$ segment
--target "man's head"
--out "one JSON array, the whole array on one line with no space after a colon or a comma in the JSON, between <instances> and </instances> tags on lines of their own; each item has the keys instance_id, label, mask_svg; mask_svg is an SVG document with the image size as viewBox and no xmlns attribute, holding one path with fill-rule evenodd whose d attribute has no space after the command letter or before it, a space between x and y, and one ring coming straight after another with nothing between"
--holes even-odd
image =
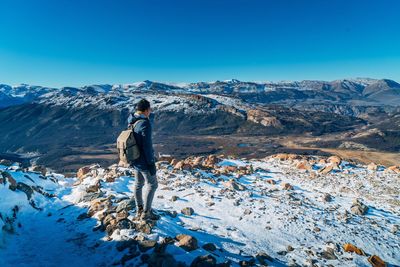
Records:
<instances>
[{"instance_id":1,"label":"man's head","mask_svg":"<svg viewBox=\"0 0 400 267\"><path fill-rule=\"evenodd\" d=\"M151 112L150 102L145 99L141 99L136 105L136 112L144 115L148 118L150 116Z\"/></svg>"}]
</instances>

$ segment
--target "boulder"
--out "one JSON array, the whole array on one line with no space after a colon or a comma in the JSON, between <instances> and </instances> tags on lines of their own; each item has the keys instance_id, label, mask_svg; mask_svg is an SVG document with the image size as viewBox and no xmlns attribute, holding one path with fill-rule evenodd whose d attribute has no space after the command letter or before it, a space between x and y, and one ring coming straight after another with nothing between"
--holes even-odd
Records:
<instances>
[{"instance_id":1,"label":"boulder","mask_svg":"<svg viewBox=\"0 0 400 267\"><path fill-rule=\"evenodd\" d=\"M212 243L207 243L203 245L202 248L208 251L215 251L217 249L215 245Z\"/></svg>"},{"instance_id":2,"label":"boulder","mask_svg":"<svg viewBox=\"0 0 400 267\"><path fill-rule=\"evenodd\" d=\"M318 173L325 174L329 173L333 170L334 166L330 164L328 165L327 165L317 171L320 172Z\"/></svg>"},{"instance_id":3,"label":"boulder","mask_svg":"<svg viewBox=\"0 0 400 267\"><path fill-rule=\"evenodd\" d=\"M282 185L282 189L285 190L292 190L293 188L293 186L289 183L283 183Z\"/></svg>"},{"instance_id":4,"label":"boulder","mask_svg":"<svg viewBox=\"0 0 400 267\"><path fill-rule=\"evenodd\" d=\"M194 212L193 208L189 207L186 207L182 209L181 212L181 213L185 215L190 216L194 214Z\"/></svg>"},{"instance_id":5,"label":"boulder","mask_svg":"<svg viewBox=\"0 0 400 267\"><path fill-rule=\"evenodd\" d=\"M370 262L373 267L385 267L387 266L385 262L378 256L377 255L373 255L368 258L368 262Z\"/></svg>"},{"instance_id":6,"label":"boulder","mask_svg":"<svg viewBox=\"0 0 400 267\"><path fill-rule=\"evenodd\" d=\"M302 161L301 161L296 164L296 168L300 170L311 170L312 168L310 164L305 160L304 160Z\"/></svg>"},{"instance_id":7,"label":"boulder","mask_svg":"<svg viewBox=\"0 0 400 267\"><path fill-rule=\"evenodd\" d=\"M354 200L350 209L351 213L358 215L364 215L368 210L368 206L367 206L360 201L361 200L355 199L357 200Z\"/></svg>"},{"instance_id":8,"label":"boulder","mask_svg":"<svg viewBox=\"0 0 400 267\"><path fill-rule=\"evenodd\" d=\"M90 166L83 166L85 167L81 167L78 171L77 174L77 178L81 181L83 180L90 171Z\"/></svg>"},{"instance_id":9,"label":"boulder","mask_svg":"<svg viewBox=\"0 0 400 267\"><path fill-rule=\"evenodd\" d=\"M208 255L204 255L196 257L192 262L190 266L191 267L212 267L216 266L216 258L209 254Z\"/></svg>"},{"instance_id":10,"label":"boulder","mask_svg":"<svg viewBox=\"0 0 400 267\"><path fill-rule=\"evenodd\" d=\"M332 156L328 158L327 161L327 162L332 164L335 165L341 165L339 164L343 161L342 160L340 157L336 156Z\"/></svg>"},{"instance_id":11,"label":"boulder","mask_svg":"<svg viewBox=\"0 0 400 267\"><path fill-rule=\"evenodd\" d=\"M224 183L225 187L231 190L243 191L246 190L246 187L232 179L230 179L230 180Z\"/></svg>"},{"instance_id":12,"label":"boulder","mask_svg":"<svg viewBox=\"0 0 400 267\"><path fill-rule=\"evenodd\" d=\"M394 173L400 174L400 167L398 166L392 166L388 167L385 171L385 172Z\"/></svg>"},{"instance_id":13,"label":"boulder","mask_svg":"<svg viewBox=\"0 0 400 267\"><path fill-rule=\"evenodd\" d=\"M32 167L32 171L41 173L44 177L46 175L47 171L47 170L44 166L38 165L36 165Z\"/></svg>"},{"instance_id":14,"label":"boulder","mask_svg":"<svg viewBox=\"0 0 400 267\"><path fill-rule=\"evenodd\" d=\"M176 238L179 242L178 241L178 246L182 248L187 251L192 251L198 248L198 243L196 238L192 236L184 234L179 234L181 235L177 235Z\"/></svg>"},{"instance_id":15,"label":"boulder","mask_svg":"<svg viewBox=\"0 0 400 267\"><path fill-rule=\"evenodd\" d=\"M378 167L375 163L371 162L367 167L368 170L375 171L379 168Z\"/></svg>"},{"instance_id":16,"label":"boulder","mask_svg":"<svg viewBox=\"0 0 400 267\"><path fill-rule=\"evenodd\" d=\"M358 254L359 255L365 255L365 253L359 248L352 244L348 243L344 244L343 248L345 252L349 252Z\"/></svg>"},{"instance_id":17,"label":"boulder","mask_svg":"<svg viewBox=\"0 0 400 267\"><path fill-rule=\"evenodd\" d=\"M13 164L13 162L9 160L5 159L1 159L0 161L0 165L6 166L9 167Z\"/></svg>"}]
</instances>

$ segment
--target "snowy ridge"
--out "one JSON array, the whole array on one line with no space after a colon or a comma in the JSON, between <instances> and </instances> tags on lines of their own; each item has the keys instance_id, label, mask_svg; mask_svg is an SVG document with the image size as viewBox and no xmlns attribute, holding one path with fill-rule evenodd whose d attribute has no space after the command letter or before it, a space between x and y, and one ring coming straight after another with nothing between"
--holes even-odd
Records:
<instances>
[{"instance_id":1,"label":"snowy ridge","mask_svg":"<svg viewBox=\"0 0 400 267\"><path fill-rule=\"evenodd\" d=\"M135 220L134 202L129 201L132 194L134 180L129 169L112 166L104 168L97 165L82 167L75 178L67 178L38 167L23 171L16 165L8 166L0 165L1 175L0 192L1 254L6 256L0 258L0 266L77 266L142 265L157 266L162 262L168 266L204 266L199 263L206 261L213 266L245 266L249 264L275 266L372 266L369 261L376 261L374 254L391 266L400 264L400 244L399 165L387 168L373 164L366 166L352 164L336 157L326 158L281 154L260 160L247 160L211 156L205 157L191 157L181 161L167 158L157 163L159 186L153 206L161 217L158 221L139 222ZM35 191L33 198L36 208L28 201L26 190L12 188L12 179L29 187L39 186L42 190L51 194L46 196ZM349 246L344 244L350 244L362 250L364 256L349 252Z\"/></svg>"}]
</instances>

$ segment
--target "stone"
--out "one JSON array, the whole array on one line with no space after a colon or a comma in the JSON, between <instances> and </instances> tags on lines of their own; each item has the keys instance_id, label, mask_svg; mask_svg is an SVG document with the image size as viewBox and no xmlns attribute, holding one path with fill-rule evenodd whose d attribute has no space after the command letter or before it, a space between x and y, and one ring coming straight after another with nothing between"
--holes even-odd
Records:
<instances>
[{"instance_id":1,"label":"stone","mask_svg":"<svg viewBox=\"0 0 400 267\"><path fill-rule=\"evenodd\" d=\"M216 258L209 254L208 255L204 255L196 257L192 262L190 266L191 267L212 267L216 266Z\"/></svg>"},{"instance_id":2,"label":"stone","mask_svg":"<svg viewBox=\"0 0 400 267\"><path fill-rule=\"evenodd\" d=\"M186 207L182 209L181 212L181 213L185 215L190 216L194 214L194 212L193 208L189 207Z\"/></svg>"},{"instance_id":3,"label":"stone","mask_svg":"<svg viewBox=\"0 0 400 267\"><path fill-rule=\"evenodd\" d=\"M91 185L86 188L86 192L89 193L97 193L100 189L100 181L97 182L93 185Z\"/></svg>"},{"instance_id":4,"label":"stone","mask_svg":"<svg viewBox=\"0 0 400 267\"><path fill-rule=\"evenodd\" d=\"M137 241L133 239L131 239L127 240L119 241L116 245L116 249L121 252L122 251L128 248L131 250L136 250L136 247L138 243Z\"/></svg>"},{"instance_id":5,"label":"stone","mask_svg":"<svg viewBox=\"0 0 400 267\"><path fill-rule=\"evenodd\" d=\"M178 196L172 196L171 199L171 201L177 201L179 199Z\"/></svg>"},{"instance_id":6,"label":"stone","mask_svg":"<svg viewBox=\"0 0 400 267\"><path fill-rule=\"evenodd\" d=\"M176 238L179 242L178 241L178 246L182 248L187 251L192 251L198 248L198 243L196 238L192 236L184 234L179 234L181 235L177 235Z\"/></svg>"},{"instance_id":7,"label":"stone","mask_svg":"<svg viewBox=\"0 0 400 267\"><path fill-rule=\"evenodd\" d=\"M276 184L276 181L272 179L268 179L265 181L269 184L274 185Z\"/></svg>"},{"instance_id":8,"label":"stone","mask_svg":"<svg viewBox=\"0 0 400 267\"><path fill-rule=\"evenodd\" d=\"M345 252L349 252L358 254L359 255L365 255L365 253L359 248L352 244L348 243L344 244L343 248Z\"/></svg>"},{"instance_id":9,"label":"stone","mask_svg":"<svg viewBox=\"0 0 400 267\"><path fill-rule=\"evenodd\" d=\"M30 200L34 191L33 190L30 186L24 183L20 182L18 182L17 185L16 189L25 193L27 197L28 200Z\"/></svg>"},{"instance_id":10,"label":"stone","mask_svg":"<svg viewBox=\"0 0 400 267\"><path fill-rule=\"evenodd\" d=\"M119 203L116 209L117 214L118 213L122 211L126 211L128 212L132 210L134 208L135 202L129 199L125 200L124 200Z\"/></svg>"},{"instance_id":11,"label":"stone","mask_svg":"<svg viewBox=\"0 0 400 267\"><path fill-rule=\"evenodd\" d=\"M336 260L337 258L337 257L334 252L334 249L330 248L326 248L325 250L320 253L320 256L325 259L328 260Z\"/></svg>"},{"instance_id":12,"label":"stone","mask_svg":"<svg viewBox=\"0 0 400 267\"><path fill-rule=\"evenodd\" d=\"M83 180L90 171L90 166L83 166L85 167L81 167L78 171L77 174L77 178L81 181Z\"/></svg>"},{"instance_id":13,"label":"stone","mask_svg":"<svg viewBox=\"0 0 400 267\"><path fill-rule=\"evenodd\" d=\"M375 163L371 162L367 167L368 170L375 171L379 168L378 167Z\"/></svg>"},{"instance_id":14,"label":"stone","mask_svg":"<svg viewBox=\"0 0 400 267\"><path fill-rule=\"evenodd\" d=\"M8 167L12 166L13 162L9 160L5 159L1 159L0 161L0 165L2 165Z\"/></svg>"},{"instance_id":15,"label":"stone","mask_svg":"<svg viewBox=\"0 0 400 267\"><path fill-rule=\"evenodd\" d=\"M215 245L212 243L207 243L203 245L202 248L208 251L215 251L217 249Z\"/></svg>"},{"instance_id":16,"label":"stone","mask_svg":"<svg viewBox=\"0 0 400 267\"><path fill-rule=\"evenodd\" d=\"M328 158L327 161L327 162L332 164L335 165L340 165L342 161L342 159L340 157L336 156L332 156Z\"/></svg>"},{"instance_id":17,"label":"stone","mask_svg":"<svg viewBox=\"0 0 400 267\"><path fill-rule=\"evenodd\" d=\"M359 200L357 199L355 200L354 200L352 205L350 209L351 213L358 215L363 215L367 212L369 208Z\"/></svg>"},{"instance_id":18,"label":"stone","mask_svg":"<svg viewBox=\"0 0 400 267\"><path fill-rule=\"evenodd\" d=\"M294 250L294 248L290 245L287 246L287 251L290 252Z\"/></svg>"},{"instance_id":19,"label":"stone","mask_svg":"<svg viewBox=\"0 0 400 267\"><path fill-rule=\"evenodd\" d=\"M332 196L328 193L324 193L322 197L322 200L325 202L331 202L332 200Z\"/></svg>"},{"instance_id":20,"label":"stone","mask_svg":"<svg viewBox=\"0 0 400 267\"><path fill-rule=\"evenodd\" d=\"M141 232L146 234L150 234L152 230L152 229L155 225L156 222L154 221L150 221L150 220L148 221L141 221L136 224L135 223L135 227L136 231Z\"/></svg>"},{"instance_id":21,"label":"stone","mask_svg":"<svg viewBox=\"0 0 400 267\"><path fill-rule=\"evenodd\" d=\"M9 184L9 189L13 191L15 191L17 188L17 183L15 179L7 172L2 172L2 174L5 179Z\"/></svg>"},{"instance_id":22,"label":"stone","mask_svg":"<svg viewBox=\"0 0 400 267\"><path fill-rule=\"evenodd\" d=\"M38 165L36 165L32 167L32 171L41 173L44 177L46 175L47 171L47 170L44 166Z\"/></svg>"},{"instance_id":23,"label":"stone","mask_svg":"<svg viewBox=\"0 0 400 267\"><path fill-rule=\"evenodd\" d=\"M368 262L370 262L373 267L385 267L387 266L385 262L378 256L377 255L373 255L368 258Z\"/></svg>"},{"instance_id":24,"label":"stone","mask_svg":"<svg viewBox=\"0 0 400 267\"><path fill-rule=\"evenodd\" d=\"M225 187L231 190L243 191L246 190L246 187L241 184L236 182L236 181L232 179L224 183Z\"/></svg>"},{"instance_id":25,"label":"stone","mask_svg":"<svg viewBox=\"0 0 400 267\"><path fill-rule=\"evenodd\" d=\"M282 189L285 190L293 190L293 186L289 183L283 183L282 185Z\"/></svg>"},{"instance_id":26,"label":"stone","mask_svg":"<svg viewBox=\"0 0 400 267\"><path fill-rule=\"evenodd\" d=\"M252 258L248 260L243 260L239 261L239 266L243 267L254 266L255 266L255 260L256 259Z\"/></svg>"},{"instance_id":27,"label":"stone","mask_svg":"<svg viewBox=\"0 0 400 267\"><path fill-rule=\"evenodd\" d=\"M333 165L327 165L317 171L320 172L318 173L325 174L330 173L333 169Z\"/></svg>"},{"instance_id":28,"label":"stone","mask_svg":"<svg viewBox=\"0 0 400 267\"><path fill-rule=\"evenodd\" d=\"M311 170L312 168L310 164L305 160L304 160L302 161L301 161L296 164L296 168L300 170Z\"/></svg>"},{"instance_id":29,"label":"stone","mask_svg":"<svg viewBox=\"0 0 400 267\"><path fill-rule=\"evenodd\" d=\"M145 252L156 246L157 242L153 240L144 240L142 241L138 241L138 245L139 249L141 252Z\"/></svg>"},{"instance_id":30,"label":"stone","mask_svg":"<svg viewBox=\"0 0 400 267\"><path fill-rule=\"evenodd\" d=\"M398 166L392 166L388 167L385 171L385 172L394 173L400 174L400 167Z\"/></svg>"},{"instance_id":31,"label":"stone","mask_svg":"<svg viewBox=\"0 0 400 267\"><path fill-rule=\"evenodd\" d=\"M256 259L262 264L267 265L267 262L266 261L272 262L274 261L273 258L264 252L260 252L256 254Z\"/></svg>"}]
</instances>

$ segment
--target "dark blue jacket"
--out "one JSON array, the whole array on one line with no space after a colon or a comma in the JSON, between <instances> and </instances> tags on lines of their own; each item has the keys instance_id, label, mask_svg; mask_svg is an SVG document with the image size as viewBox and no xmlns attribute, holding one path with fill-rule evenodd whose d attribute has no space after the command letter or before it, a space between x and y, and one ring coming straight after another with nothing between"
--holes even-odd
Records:
<instances>
[{"instance_id":1,"label":"dark blue jacket","mask_svg":"<svg viewBox=\"0 0 400 267\"><path fill-rule=\"evenodd\" d=\"M146 171L150 170L155 163L155 159L152 141L152 128L149 119L142 115L132 114L128 120L130 128L136 121L140 120L135 126L133 130L135 139L137 143L140 153L140 157L131 163L137 169L141 170Z\"/></svg>"}]
</instances>

